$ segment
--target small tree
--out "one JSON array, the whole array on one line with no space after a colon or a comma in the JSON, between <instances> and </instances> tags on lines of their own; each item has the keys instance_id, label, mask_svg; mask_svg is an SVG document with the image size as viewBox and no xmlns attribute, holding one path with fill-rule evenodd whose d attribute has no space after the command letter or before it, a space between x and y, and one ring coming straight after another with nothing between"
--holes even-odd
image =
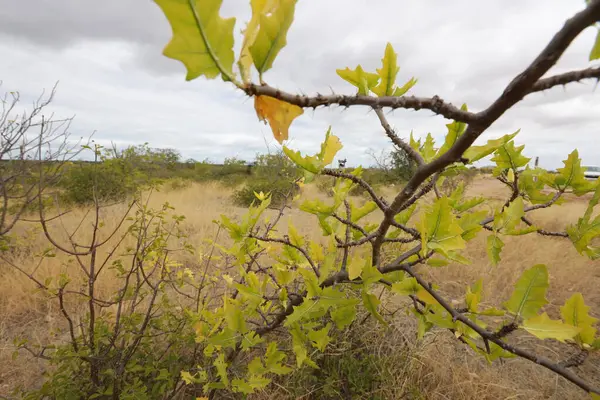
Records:
<instances>
[{"instance_id":1,"label":"small tree","mask_svg":"<svg viewBox=\"0 0 600 400\"><path fill-rule=\"evenodd\" d=\"M253 99L258 118L269 122L274 136L281 144L288 139L288 126L308 108L334 105L371 107L381 124L384 134L416 164L417 168L390 203L385 201L361 178L362 168L347 173L327 168L342 145L329 129L318 153L308 156L284 146L283 151L304 171L308 182L318 173L336 177L333 199L327 203L317 199L304 202L300 208L318 219L328 246L299 235L292 225L285 236L273 230L273 220L260 227L260 216L271 200L266 194L238 224L223 216L222 224L236 244L228 252L240 267L238 274L223 277L234 295L226 296L220 309L202 312L196 338L214 358L215 380L203 375L190 376L188 381L206 385L204 390L228 389L249 394L266 386L273 375L292 372L271 333L282 329L290 335L297 366L314 365L308 348L323 352L331 339L330 330L344 328L354 321L359 303L384 325L375 288L412 298L420 336L435 326L450 330L454 336L490 361L508 357L523 357L558 374L597 398L600 391L568 368L581 363L572 357L562 362L551 360L511 342L510 337L517 330L539 338L571 342L578 353L600 348L600 338L596 337L595 319L589 316L581 294L576 293L561 307L561 319L553 320L542 310L547 301L548 273L545 265L534 265L517 279L511 297L497 307L481 307L482 280L466 288L464 298L449 298L425 279L419 269L451 262L469 264L463 250L482 228L488 231L488 253L493 264L498 264L506 235L550 235L570 240L581 254L596 259L600 253L591 240L599 234L599 220L591 215L600 198L600 183L585 181L576 149L568 156L558 174L550 175L539 169L522 169L530 159L523 154L524 146L515 145L516 132L474 146L474 142L498 119L526 96L557 86L590 78L600 79L600 68L588 68L543 78L572 42L585 29L600 22L600 0L587 0L585 8L569 19L534 60L512 80L501 95L485 109L477 112L453 105L436 96L429 98L404 95L417 83L413 78L397 87L397 55L389 42L382 57L382 67L374 72L365 71L361 66L336 70L340 77L358 89L356 93L309 96L291 93L265 83L265 75L286 43L286 35L293 21L296 1L252 2L252 17L245 29L237 67L234 71L234 18L223 19L219 14L221 0L155 0L173 27L173 38L163 51L166 56L181 61L187 68L187 81L202 76L211 79L219 77ZM495 164L494 175L512 192L505 202L492 210L477 207L487 199L465 197L461 186L448 196L434 190L438 181L491 154ZM403 141L386 120L384 109L425 109L452 120L443 143L438 147L429 133L424 141ZM595 193L584 215L564 232L551 232L537 225L527 214L536 209L550 207L568 191L578 196ZM347 194L355 184L362 186L372 199L361 207L348 200ZM253 349L253 358L245 365L234 370L234 359ZM379 208L382 217L377 224L360 222L364 216ZM600 32L589 59L600 59ZM260 83L252 83L252 64L258 73ZM268 248L270 258L257 262ZM430 203L423 201L432 190L434 195ZM274 253L273 246L281 246L281 253Z\"/></svg>"},{"instance_id":2,"label":"small tree","mask_svg":"<svg viewBox=\"0 0 600 400\"><path fill-rule=\"evenodd\" d=\"M54 97L56 90L55 85L48 96L44 98L44 93L34 102L30 111L17 109L20 102L20 94L16 92L5 93L1 98L0 125L0 238L4 239L24 213L36 209L38 201L48 201L48 191L59 183L65 166L81 152L80 141L71 143L69 129L72 118L57 119L44 113Z\"/></svg>"}]
</instances>

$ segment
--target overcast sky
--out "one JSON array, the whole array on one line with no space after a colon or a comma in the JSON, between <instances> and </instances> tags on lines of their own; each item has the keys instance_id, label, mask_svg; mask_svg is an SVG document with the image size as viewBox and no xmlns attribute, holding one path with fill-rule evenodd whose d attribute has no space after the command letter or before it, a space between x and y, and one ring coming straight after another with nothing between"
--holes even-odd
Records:
<instances>
[{"instance_id":1,"label":"overcast sky","mask_svg":"<svg viewBox=\"0 0 600 400\"><path fill-rule=\"evenodd\" d=\"M258 121L250 98L219 79L210 82L202 77L186 83L184 65L161 55L171 36L170 26L158 7L152 0L0 0L0 91L20 91L24 107L59 80L58 91L51 110L58 116L76 116L70 131L77 136L86 136L95 131L95 140L106 145L112 141L122 146L147 142L154 147L175 147L186 157L219 161L230 155L250 159L257 153L278 148L269 127ZM335 74L336 68L354 67L359 63L373 72L380 64L386 42L391 42L399 56L399 85L414 76L419 81L410 93L420 96L437 95L459 107L465 101L471 110L480 110L494 100L514 76L527 66L568 18L583 8L584 0L457 1L357 0L299 0L295 20L288 35L288 43L264 78L272 85L291 92L354 93L353 88ZM539 156L542 167L555 168L571 149L578 148L586 164L600 164L600 91L596 91L594 80L529 96L495 123L480 141L522 129L517 141L526 144L527 156ZM338 155L353 165L371 163L367 149L381 150L388 144L375 115L363 106L344 110L340 108L308 110L291 125L289 146L308 152L316 152L329 124L345 145ZM425 111L398 111L388 117L401 136L407 137L412 129L418 137L430 133L441 142L449 121ZM595 35L595 28L588 28L572 45L551 72L556 73L591 66L587 60ZM239 34L249 16L249 0L224 0L222 16L236 16L236 53L242 38Z\"/></svg>"}]
</instances>

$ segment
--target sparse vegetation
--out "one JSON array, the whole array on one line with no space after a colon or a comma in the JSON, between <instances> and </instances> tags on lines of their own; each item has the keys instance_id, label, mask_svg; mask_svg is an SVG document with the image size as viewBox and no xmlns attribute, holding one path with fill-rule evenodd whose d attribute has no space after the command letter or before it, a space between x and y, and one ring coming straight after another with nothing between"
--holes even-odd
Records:
<instances>
[{"instance_id":1,"label":"sparse vegetation","mask_svg":"<svg viewBox=\"0 0 600 400\"><path fill-rule=\"evenodd\" d=\"M455 107L441 99L404 96L418 82L413 78L397 87L397 54L388 43L379 70L337 69L338 75L357 89L355 94L310 97L292 94L267 84L264 77L283 47L297 1L255 2L237 63L239 74L233 69L233 20L219 17L220 2L155 0L174 29L174 39L165 47L165 55L185 63L189 78L220 78L253 98L258 118L269 124L282 152L257 155L253 164L233 157L219 165L182 159L176 150L134 146L121 150L85 145L95 160L73 162L66 131L54 137L51 122L38 115L43 103L15 124L10 105L0 119L2 142L0 248L0 363L0 390L8 396L27 399L147 399L252 398L378 399L407 398L599 398L598 273L600 180L586 180L577 149L569 153L556 173L530 167L524 148L515 144L518 131L474 146L475 139L523 97L559 85L600 76L600 69L593 68L542 78L580 32L600 20L600 0L587 1L584 9L565 23L548 46L489 107L480 112ZM343 143L329 128L318 152L310 156L285 146L290 126L308 107L365 105L372 109L392 147L372 168L331 166ZM384 108L427 109L451 120L442 144L432 137L401 139L386 119ZM479 175L472 164L491 156L493 167ZM252 65L259 74L259 84L252 83ZM600 58L597 42L589 59Z\"/></svg>"}]
</instances>

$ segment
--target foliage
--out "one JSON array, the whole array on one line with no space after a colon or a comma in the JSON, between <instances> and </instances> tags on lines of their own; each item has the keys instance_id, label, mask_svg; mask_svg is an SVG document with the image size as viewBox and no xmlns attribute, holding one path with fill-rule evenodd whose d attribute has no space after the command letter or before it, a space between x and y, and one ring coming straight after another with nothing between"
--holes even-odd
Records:
<instances>
[{"instance_id":1,"label":"foliage","mask_svg":"<svg viewBox=\"0 0 600 400\"><path fill-rule=\"evenodd\" d=\"M261 192L240 222L222 215L221 225L229 234L234 246L224 250L239 268L236 275L223 278L234 294L224 298L222 306L212 311L197 333L197 340L207 345L219 378L206 381L205 389L251 393L266 387L274 376L305 366L319 368L315 360L339 330L354 322L359 303L381 324L387 325L374 290L381 285L386 292L412 297L420 338L435 326L451 330L454 336L490 361L515 356L525 357L562 375L588 392L599 392L560 365L507 343L507 334L520 329L541 338L582 343L582 331L588 340L592 319L572 318L576 299L564 306L563 320L551 320L543 310L548 283L547 266L535 265L516 281L513 295L503 305L481 307L482 282L465 289L464 308L454 307L462 301L445 299L434 285L427 284L413 266L470 263L464 250L482 228L493 232L488 242L491 263L501 260L504 235L546 234L571 239L579 251L593 258L599 253L589 245L598 234L590 213L600 197L595 195L585 216L567 232L550 232L536 226L525 214L535 209L554 205L568 190L579 196L596 191L599 182L585 181L576 150L565 161L565 167L554 175L539 169L524 168L530 160L515 143L516 132L478 146L473 143L502 114L528 94L562 84L599 75L595 69L539 80L561 55L576 35L600 17L600 2L588 2L586 9L567 22L552 42L522 74L518 75L498 100L481 114L470 111L464 103L459 109L436 97L430 99L404 96L416 83L414 77L397 87L398 56L389 42L385 49L381 67L372 73L361 66L336 70L339 76L357 89L354 96L298 96L267 85L264 76L283 47L294 16L295 0L251 1L252 17L243 34L243 42L238 63L241 81L233 70L233 19L219 17L220 1L191 1L185 6L177 0L157 0L175 33L164 55L181 60L188 70L187 80L202 75L210 79L219 76L253 98L258 119L268 121L279 144L286 141L292 121L301 116L305 107L369 105L375 112L385 133L395 147L393 162L406 171L406 185L388 205L363 178L364 172L360 167L350 172L326 169L343 145L329 127L319 152L308 156L283 145L283 152L302 170L306 183L321 174L334 178L329 201L305 200L299 209L318 218L326 245L305 237L289 222L286 235L273 228L281 217L281 212L275 221L260 221L272 198ZM422 139L401 140L387 121L382 108L427 109L450 119L443 143L437 148L431 133ZM465 180L454 184L451 179L471 173L466 166L490 156L495 165L492 174L510 189L510 196L502 206L489 205L487 210L476 207L486 199L465 197ZM270 340L270 333L281 327L290 336L296 366L279 364L285 357ZM358 186L371 198L364 206L355 205L347 195ZM232 376L235 358L256 349L258 354ZM376 225L359 221L378 208L385 215ZM254 62L260 85L252 84L250 67Z\"/></svg>"},{"instance_id":2,"label":"foliage","mask_svg":"<svg viewBox=\"0 0 600 400\"><path fill-rule=\"evenodd\" d=\"M597 397L600 391L568 369L582 362L551 360L510 340L517 333L539 339L568 343L580 354L600 350L596 317L578 291L562 304L559 316L550 316L546 308L552 265L535 264L510 282L513 292L497 305L484 300L484 282L476 276L460 295L447 294L423 276L427 269L447 265L457 269L471 262L468 248L479 232L486 231L490 264L497 265L502 260L506 236L545 235L570 241L580 254L594 260L600 253L594 242L600 234L598 218L593 216L600 197L600 181L586 181L577 149L570 153L557 173L529 168L523 145L516 145L517 131L478 145L473 144L500 116L526 96L557 85L600 76L595 68L542 78L577 35L600 18L600 1L589 1L585 9L567 21L548 46L489 107L477 113L435 97L404 96L417 83L413 77L398 87L398 56L390 43L385 48L381 67L370 73L361 67L338 69L338 75L357 89L352 95L308 96L291 94L267 84L264 76L286 44L297 0L251 1L253 15L245 30L238 63L233 53L235 18L220 17L221 0L155 0L171 24L173 36L163 53L185 64L188 79L219 77L253 98L258 118L269 123L276 141L286 142L292 122L303 115L304 108L335 105L371 107L398 155L400 164L416 166L389 204L369 182L362 167L341 171L329 168L343 144L330 126L318 151L306 155L283 144L281 154L257 157L257 176L243 191L247 212L239 217L223 215L216 225L229 237L221 243L212 241L206 262L189 268L172 257L176 251L193 252L180 227L184 217L174 214L169 203L156 211L136 195L113 231L104 232L106 214L100 198L113 196L101 174L121 174L126 190L153 187L156 176L178 156L169 152L157 154L145 146L107 154L94 147L98 161L78 179L93 205L73 231L40 209L41 231L51 245L41 258L63 252L76 268L45 281L38 280L37 267L13 266L60 306L68 340L36 349L25 339L16 340L17 347L54 364L40 389L24 394L28 398L175 398L180 395L211 397L219 390L246 395L261 391L276 379L312 369L319 379L342 379L353 396L367 394L377 384L375 367L382 361L371 354L336 359L326 356L327 350L340 345L349 328L367 321L387 329L391 317L382 300L397 295L408 299L420 339L434 329L444 330L489 362L519 356L550 370ZM297 186L323 175L331 179L331 198L303 200L299 210L318 222L322 237L308 237L290 221L283 227L285 206L277 214L266 211L279 201L276 184ZM427 109L449 119L443 141L437 144L430 132L423 138L401 139L387 121L383 108ZM466 181L444 185L449 179L470 173L469 166L488 157L493 164L492 175L510 190L504 203L465 195ZM566 193L579 198L591 197L583 216L561 233L537 225L531 212L566 200ZM119 289L105 294L98 286L100 276L117 279ZM91 228L90 243L79 243L74 233L82 227ZM359 186L369 199L358 203L349 196ZM59 239L48 226L54 221L65 230ZM225 168L243 168L243 161L227 160ZM251 83L252 64L259 74L259 84ZM331 394L343 390L330 383L326 388Z\"/></svg>"},{"instance_id":3,"label":"foliage","mask_svg":"<svg viewBox=\"0 0 600 400\"><path fill-rule=\"evenodd\" d=\"M281 151L274 154L257 154L256 159L251 174L245 181L244 186L234 192L233 197L234 203L241 206L247 207L257 200L256 194L263 193L271 193L271 198L270 207L275 208L279 208L289 203L292 198L299 192L299 186L297 182L302 176L300 169Z\"/></svg>"}]
</instances>

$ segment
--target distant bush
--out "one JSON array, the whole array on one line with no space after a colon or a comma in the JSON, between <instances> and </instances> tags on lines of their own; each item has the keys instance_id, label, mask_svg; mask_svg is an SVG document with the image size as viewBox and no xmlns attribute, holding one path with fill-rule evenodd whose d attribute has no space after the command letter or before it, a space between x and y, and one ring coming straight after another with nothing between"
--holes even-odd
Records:
<instances>
[{"instance_id":1,"label":"distant bush","mask_svg":"<svg viewBox=\"0 0 600 400\"><path fill-rule=\"evenodd\" d=\"M269 180L262 178L249 180L242 188L236 190L233 194L233 202L237 205L245 207L249 207L254 202L259 202L254 194L262 192L264 193L271 192L271 199L270 208L278 208L289 201L290 201L293 196L299 192L299 188L295 183L286 180L278 179Z\"/></svg>"},{"instance_id":2,"label":"distant bush","mask_svg":"<svg viewBox=\"0 0 600 400\"><path fill-rule=\"evenodd\" d=\"M256 199L255 192L271 193L271 208L278 208L291 199L294 195L298 193L299 189L295 183L302 175L298 167L282 152L272 154L260 154L256 156L256 160L249 175L246 175L246 182L243 187L234 192L233 197L234 203L240 206L249 207Z\"/></svg>"}]
</instances>

